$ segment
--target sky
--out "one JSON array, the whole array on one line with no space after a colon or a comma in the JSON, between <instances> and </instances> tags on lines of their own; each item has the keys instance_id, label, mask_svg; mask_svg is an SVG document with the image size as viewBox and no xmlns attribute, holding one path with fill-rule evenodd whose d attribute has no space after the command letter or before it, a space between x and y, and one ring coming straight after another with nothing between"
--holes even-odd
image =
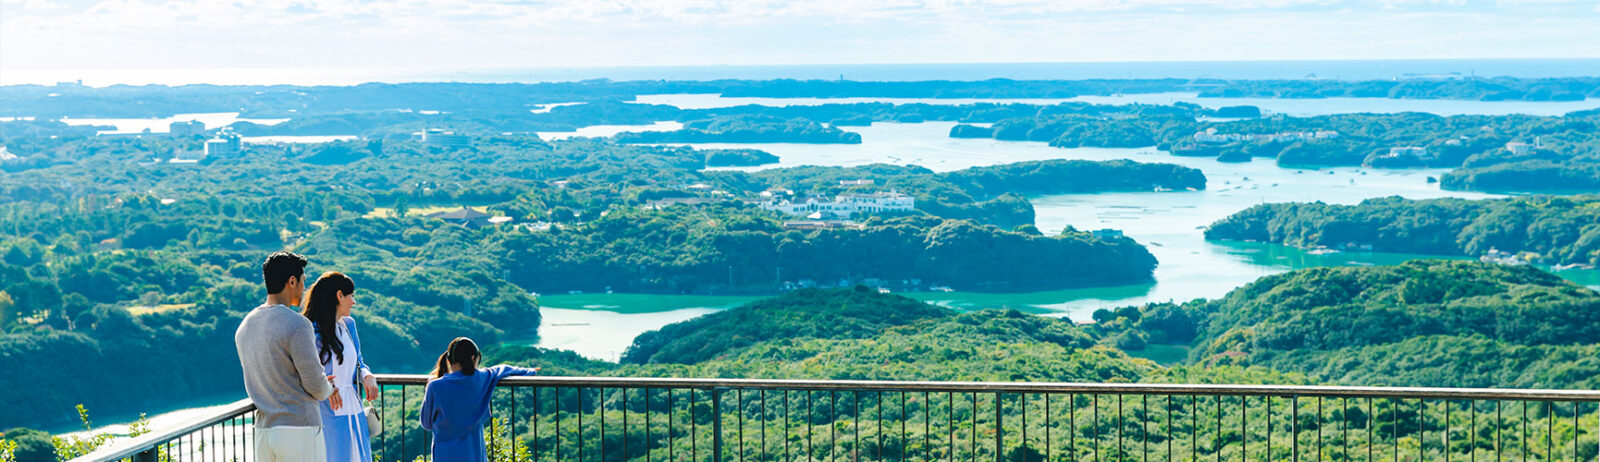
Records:
<instances>
[{"instance_id":1,"label":"sky","mask_svg":"<svg viewBox=\"0 0 1600 462\"><path fill-rule=\"evenodd\" d=\"M813 0L809 1L711 0L0 0L0 76L46 70L127 69L482 68L615 66L1130 61L1600 57L1600 0Z\"/></svg>"}]
</instances>

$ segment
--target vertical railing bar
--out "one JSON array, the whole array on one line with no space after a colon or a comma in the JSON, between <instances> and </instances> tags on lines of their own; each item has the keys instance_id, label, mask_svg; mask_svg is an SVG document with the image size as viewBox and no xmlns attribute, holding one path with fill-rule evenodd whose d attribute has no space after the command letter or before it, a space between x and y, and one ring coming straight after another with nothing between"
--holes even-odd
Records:
<instances>
[{"instance_id":1,"label":"vertical railing bar","mask_svg":"<svg viewBox=\"0 0 1600 462\"><path fill-rule=\"evenodd\" d=\"M1348 397L1343 397L1341 403L1340 427L1341 437L1341 453L1343 457L1343 462L1351 462L1349 451L1348 438L1349 414Z\"/></svg>"},{"instance_id":2,"label":"vertical railing bar","mask_svg":"<svg viewBox=\"0 0 1600 462\"><path fill-rule=\"evenodd\" d=\"M607 428L606 411L607 401L606 388L602 387L597 389L597 411L599 414L599 428L600 436L598 449L600 462L606 462L607 455L609 454L606 449L607 437Z\"/></svg>"},{"instance_id":3,"label":"vertical railing bar","mask_svg":"<svg viewBox=\"0 0 1600 462\"><path fill-rule=\"evenodd\" d=\"M1476 457L1478 440L1477 411L1476 401L1469 401L1470 420L1471 430L1469 434L1470 438L1470 445L1471 449L1469 454L1469 462L1478 462Z\"/></svg>"},{"instance_id":4,"label":"vertical railing bar","mask_svg":"<svg viewBox=\"0 0 1600 462\"><path fill-rule=\"evenodd\" d=\"M1450 435L1450 429L1451 401L1445 398L1442 402L1444 409L1444 417L1442 433L1443 449L1445 456L1445 461L1450 462L1451 458Z\"/></svg>"},{"instance_id":5,"label":"vertical railing bar","mask_svg":"<svg viewBox=\"0 0 1600 462\"><path fill-rule=\"evenodd\" d=\"M586 446L584 439L584 431L583 418L587 410L583 407L585 387L574 387L577 394L578 407L576 412L577 424L576 434L578 462L585 462ZM600 462L604 462L604 453L603 449L604 439L604 421L602 412L601 419L601 448L602 456ZM597 389L597 397L600 401L597 404L597 408L603 411L603 394L604 388Z\"/></svg>"},{"instance_id":6,"label":"vertical railing bar","mask_svg":"<svg viewBox=\"0 0 1600 462\"><path fill-rule=\"evenodd\" d=\"M931 412L932 404L929 392L924 391L924 402L923 404L925 413L924 418L925 433L924 437L925 445L925 462L932 462L931 425Z\"/></svg>"},{"instance_id":7,"label":"vertical railing bar","mask_svg":"<svg viewBox=\"0 0 1600 462\"><path fill-rule=\"evenodd\" d=\"M1495 404L1496 417L1495 430L1496 444L1495 442L1496 462L1503 462L1503 429L1502 408L1503 400L1496 399Z\"/></svg>"},{"instance_id":8,"label":"vertical railing bar","mask_svg":"<svg viewBox=\"0 0 1600 462\"><path fill-rule=\"evenodd\" d=\"M1241 437L1241 462L1248 462L1248 411L1248 407L1247 396L1240 395L1241 405L1241 419L1240 423Z\"/></svg>"},{"instance_id":9,"label":"vertical railing bar","mask_svg":"<svg viewBox=\"0 0 1600 462\"><path fill-rule=\"evenodd\" d=\"M744 433L745 402L743 400L743 393L744 389L736 389L736 408L737 418L738 462L744 462L747 460L746 453L746 443Z\"/></svg>"},{"instance_id":10,"label":"vertical railing bar","mask_svg":"<svg viewBox=\"0 0 1600 462\"><path fill-rule=\"evenodd\" d=\"M627 400L629 388L624 387L620 387L616 390L620 393L620 405L622 414L622 418L620 431L621 443L621 456L622 461L626 461L630 459L629 444L629 437L630 427L628 417L628 410Z\"/></svg>"},{"instance_id":11,"label":"vertical railing bar","mask_svg":"<svg viewBox=\"0 0 1600 462\"><path fill-rule=\"evenodd\" d=\"M1051 394L1046 393L1042 395L1044 402L1044 424L1046 449L1045 460L1048 461L1052 459L1053 451L1053 441L1051 437L1051 429L1053 422L1051 412Z\"/></svg>"},{"instance_id":12,"label":"vertical railing bar","mask_svg":"<svg viewBox=\"0 0 1600 462\"><path fill-rule=\"evenodd\" d=\"M1573 447L1572 456L1573 462L1577 462L1579 457L1579 452L1578 437L1581 430L1579 416L1581 412L1581 401L1573 401Z\"/></svg>"},{"instance_id":13,"label":"vertical railing bar","mask_svg":"<svg viewBox=\"0 0 1600 462\"><path fill-rule=\"evenodd\" d=\"M784 435L784 461L788 462L792 460L792 453L790 449L790 390L786 389L783 392L783 411L784 423L783 427Z\"/></svg>"},{"instance_id":14,"label":"vertical railing bar","mask_svg":"<svg viewBox=\"0 0 1600 462\"><path fill-rule=\"evenodd\" d=\"M830 443L828 450L829 461L834 462L836 459L836 455L838 447L837 441L836 408L837 394L836 390L829 390L828 420Z\"/></svg>"},{"instance_id":15,"label":"vertical railing bar","mask_svg":"<svg viewBox=\"0 0 1600 462\"><path fill-rule=\"evenodd\" d=\"M1323 432L1322 432L1324 420L1323 397L1319 396L1317 398L1317 413L1318 415L1316 428L1317 434L1317 462L1323 462L1324 452Z\"/></svg>"},{"instance_id":16,"label":"vertical railing bar","mask_svg":"<svg viewBox=\"0 0 1600 462\"><path fill-rule=\"evenodd\" d=\"M1148 451L1149 447L1148 442L1148 394L1141 394L1141 411L1140 422L1142 453L1142 462L1149 462Z\"/></svg>"},{"instance_id":17,"label":"vertical railing bar","mask_svg":"<svg viewBox=\"0 0 1600 462\"><path fill-rule=\"evenodd\" d=\"M760 449L758 452L758 460L768 460L767 453L768 453L767 438L767 422L766 389L759 390L760 424L761 428L760 433Z\"/></svg>"},{"instance_id":18,"label":"vertical railing bar","mask_svg":"<svg viewBox=\"0 0 1600 462\"><path fill-rule=\"evenodd\" d=\"M1290 408L1291 413L1289 417L1290 423L1289 429L1291 434L1291 462L1299 462L1298 453L1299 439L1300 429L1298 425L1298 407L1300 399L1297 395L1292 395L1288 398L1292 401Z\"/></svg>"},{"instance_id":19,"label":"vertical railing bar","mask_svg":"<svg viewBox=\"0 0 1600 462\"><path fill-rule=\"evenodd\" d=\"M1222 412L1223 402L1223 398L1220 394L1215 397L1215 410L1216 424L1213 441L1213 450L1215 453L1217 462L1222 462L1223 458L1223 447L1222 438L1224 430L1224 425Z\"/></svg>"},{"instance_id":20,"label":"vertical railing bar","mask_svg":"<svg viewBox=\"0 0 1600 462\"><path fill-rule=\"evenodd\" d=\"M697 397L696 390L692 389L687 389L689 396L689 400L688 415L691 425L690 441L691 445L691 452L690 457L691 461L698 462L698 454L697 419L695 415L695 405L697 401Z\"/></svg>"},{"instance_id":21,"label":"vertical railing bar","mask_svg":"<svg viewBox=\"0 0 1600 462\"><path fill-rule=\"evenodd\" d=\"M1526 462L1527 456L1527 428L1528 424L1527 409L1527 401L1521 401L1522 406L1522 425L1520 435L1521 460Z\"/></svg>"},{"instance_id":22,"label":"vertical railing bar","mask_svg":"<svg viewBox=\"0 0 1600 462\"><path fill-rule=\"evenodd\" d=\"M971 437L969 440L969 452L971 461L976 462L977 458L976 442L978 433L977 432L978 398L976 391L971 394L971 402L970 419Z\"/></svg>"},{"instance_id":23,"label":"vertical railing bar","mask_svg":"<svg viewBox=\"0 0 1600 462\"><path fill-rule=\"evenodd\" d=\"M947 453L947 462L954 462L956 450L955 441L955 435L956 429L954 420L955 412L955 397L953 392L947 392L947 402L948 406L947 423L948 436Z\"/></svg>"},{"instance_id":24,"label":"vertical railing bar","mask_svg":"<svg viewBox=\"0 0 1600 462\"><path fill-rule=\"evenodd\" d=\"M1373 398L1369 397L1367 399L1367 431L1368 433L1366 441L1367 445L1367 462L1374 462L1373 441L1375 431L1374 426L1376 419L1374 413L1374 403Z\"/></svg>"},{"instance_id":25,"label":"vertical railing bar","mask_svg":"<svg viewBox=\"0 0 1600 462\"><path fill-rule=\"evenodd\" d=\"M724 456L724 450L722 440L723 435L722 428L721 395L722 388L713 388L711 391L712 415L713 413L712 425L713 439L712 443L713 459L714 462L721 462Z\"/></svg>"},{"instance_id":26,"label":"vertical railing bar","mask_svg":"<svg viewBox=\"0 0 1600 462\"><path fill-rule=\"evenodd\" d=\"M650 399L653 389L649 388L642 388L640 389L644 402L643 416L644 422L644 449L646 462L652 462L652 448L651 429L652 425Z\"/></svg>"},{"instance_id":27,"label":"vertical railing bar","mask_svg":"<svg viewBox=\"0 0 1600 462\"><path fill-rule=\"evenodd\" d=\"M554 457L558 461L562 460L561 445L561 439L562 435L561 428L561 410L562 406L561 393L561 387L553 388L552 399L554 403L553 423L556 427L553 431Z\"/></svg>"},{"instance_id":28,"label":"vertical railing bar","mask_svg":"<svg viewBox=\"0 0 1600 462\"><path fill-rule=\"evenodd\" d=\"M812 390L806 390L805 396L806 414L805 424L806 428L806 453L808 462L815 460L814 447L814 435L813 431L814 425L814 407L812 401Z\"/></svg>"},{"instance_id":29,"label":"vertical railing bar","mask_svg":"<svg viewBox=\"0 0 1600 462\"><path fill-rule=\"evenodd\" d=\"M401 430L400 453L400 460L406 460L407 448L406 425L405 425L407 402L407 392L409 387L402 385L401 387L402 393L400 413L398 421Z\"/></svg>"},{"instance_id":30,"label":"vertical railing bar","mask_svg":"<svg viewBox=\"0 0 1600 462\"><path fill-rule=\"evenodd\" d=\"M1424 424L1425 401L1419 397L1416 415L1418 432L1417 439L1419 447L1418 450L1418 461L1420 462L1423 458L1427 439Z\"/></svg>"},{"instance_id":31,"label":"vertical railing bar","mask_svg":"<svg viewBox=\"0 0 1600 462\"><path fill-rule=\"evenodd\" d=\"M1262 460L1266 462L1270 462L1273 460L1272 451L1272 435L1274 428L1273 424L1272 401L1272 396L1265 396L1265 411L1264 418L1267 424L1267 430L1265 442L1266 444L1266 451Z\"/></svg>"}]
</instances>

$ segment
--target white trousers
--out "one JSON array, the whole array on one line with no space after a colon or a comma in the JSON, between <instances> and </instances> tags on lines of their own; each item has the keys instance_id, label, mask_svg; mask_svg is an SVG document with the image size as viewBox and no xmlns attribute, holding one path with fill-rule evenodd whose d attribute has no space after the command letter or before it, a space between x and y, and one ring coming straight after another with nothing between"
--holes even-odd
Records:
<instances>
[{"instance_id":1,"label":"white trousers","mask_svg":"<svg viewBox=\"0 0 1600 462\"><path fill-rule=\"evenodd\" d=\"M318 427L276 427L255 429L254 444L255 462L326 462L326 446L321 427Z\"/></svg>"}]
</instances>

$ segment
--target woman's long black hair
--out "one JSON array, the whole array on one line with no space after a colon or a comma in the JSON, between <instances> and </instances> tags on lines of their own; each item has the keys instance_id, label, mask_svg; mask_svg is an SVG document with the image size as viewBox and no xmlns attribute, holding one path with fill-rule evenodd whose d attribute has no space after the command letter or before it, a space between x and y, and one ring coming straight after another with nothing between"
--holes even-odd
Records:
<instances>
[{"instance_id":1,"label":"woman's long black hair","mask_svg":"<svg viewBox=\"0 0 1600 462\"><path fill-rule=\"evenodd\" d=\"M320 276L312 287L307 290L302 314L312 322L319 338L319 358L322 364L329 364L335 356L340 362L344 361L344 346L337 336L337 324L339 320L339 295L348 295L354 293L354 284L350 278L338 272L327 272Z\"/></svg>"}]
</instances>

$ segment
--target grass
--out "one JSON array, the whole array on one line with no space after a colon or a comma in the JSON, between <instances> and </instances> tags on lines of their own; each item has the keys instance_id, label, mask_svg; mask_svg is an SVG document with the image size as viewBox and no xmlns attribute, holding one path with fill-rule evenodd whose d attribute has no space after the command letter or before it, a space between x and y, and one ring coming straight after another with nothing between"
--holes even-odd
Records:
<instances>
[{"instance_id":1,"label":"grass","mask_svg":"<svg viewBox=\"0 0 1600 462\"><path fill-rule=\"evenodd\" d=\"M407 210L406 216L413 217L423 216L430 214L455 210L464 207L461 205L412 207ZM378 207L366 214L363 218L389 218L394 216L394 209L387 207ZM467 206L492 215L500 215L500 213L487 209L486 206L467 205Z\"/></svg>"},{"instance_id":2,"label":"grass","mask_svg":"<svg viewBox=\"0 0 1600 462\"><path fill-rule=\"evenodd\" d=\"M129 312L136 316L141 316L151 314L158 314L187 309L196 306L193 302L186 304L165 304L154 306L139 306L129 308Z\"/></svg>"}]
</instances>

